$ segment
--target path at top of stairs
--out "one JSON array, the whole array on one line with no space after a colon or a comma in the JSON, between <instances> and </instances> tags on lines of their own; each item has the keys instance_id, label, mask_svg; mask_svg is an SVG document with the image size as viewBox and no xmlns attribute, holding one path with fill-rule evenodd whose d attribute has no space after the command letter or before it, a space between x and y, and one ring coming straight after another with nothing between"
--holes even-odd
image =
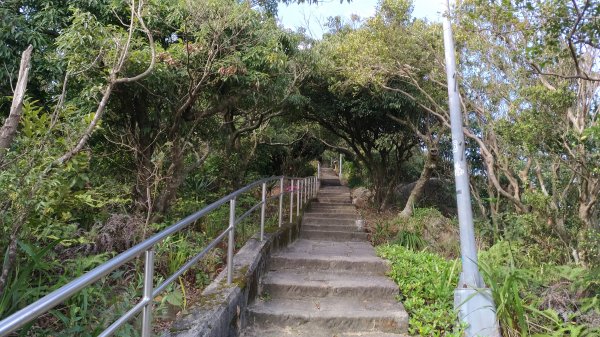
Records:
<instances>
[{"instance_id":1,"label":"path at top of stairs","mask_svg":"<svg viewBox=\"0 0 600 337\"><path fill-rule=\"evenodd\" d=\"M356 225L358 217L355 208L351 203L349 189L341 184L332 169L323 169L318 198L304 214L299 239L284 249L271 256L269 263L269 271L261 280L261 295L248 309L248 326L242 333L242 337L280 337L285 336L308 337L349 337L354 336L377 337L403 337L407 330L408 317L403 307L396 299L399 287L385 275L389 267L387 262L377 256L364 230Z\"/></svg>"}]
</instances>

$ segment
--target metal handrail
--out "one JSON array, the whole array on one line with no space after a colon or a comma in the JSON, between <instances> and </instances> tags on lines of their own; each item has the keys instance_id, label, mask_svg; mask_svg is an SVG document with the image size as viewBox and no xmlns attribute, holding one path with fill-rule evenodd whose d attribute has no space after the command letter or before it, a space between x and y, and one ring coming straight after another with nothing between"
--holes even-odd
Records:
<instances>
[{"instance_id":1,"label":"metal handrail","mask_svg":"<svg viewBox=\"0 0 600 337\"><path fill-rule=\"evenodd\" d=\"M110 336L121 326L134 316L142 311L142 337L149 337L152 330L152 309L153 299L163 291L173 282L195 264L199 262L206 254L228 236L227 275L227 283L231 285L233 270L233 258L235 239L235 225L257 208L261 207L260 234L260 240L264 240L264 228L266 207L267 201L279 196L278 224L282 226L283 204L283 198L284 194L290 194L290 223L293 219L294 199L294 192L297 201L296 208L296 216L299 216L300 204L304 205L309 199L315 196L319 186L319 181L316 176L301 178L290 178L283 176L260 179L216 201L204 208L194 213L118 255L15 313L0 322L0 336L4 336L22 327L68 299L82 289L92 284L143 253L145 254L143 297L130 310L115 321L99 335L103 337ZM182 230L199 219L228 202L230 206L229 226L200 252L182 266L159 285L154 288L154 246L169 236ZM262 184L262 197L260 202L237 218L235 214L236 200L238 196L249 191ZM279 180L280 191L276 196L266 197L266 183ZM284 188L285 179L290 181L289 189Z\"/></svg>"}]
</instances>

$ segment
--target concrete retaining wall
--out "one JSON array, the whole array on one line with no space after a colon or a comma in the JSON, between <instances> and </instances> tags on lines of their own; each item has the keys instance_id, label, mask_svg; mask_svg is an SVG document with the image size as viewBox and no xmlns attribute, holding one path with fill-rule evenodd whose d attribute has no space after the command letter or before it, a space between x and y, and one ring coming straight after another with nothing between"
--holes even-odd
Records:
<instances>
[{"instance_id":1,"label":"concrete retaining wall","mask_svg":"<svg viewBox=\"0 0 600 337\"><path fill-rule=\"evenodd\" d=\"M299 236L299 226L301 218L296 223L284 225L272 233L265 233L265 240L261 243L257 234L247 242L234 257L233 280L231 285L226 285L226 270L222 271L217 277L203 292L200 301L193 306L186 315L175 321L169 330L162 333L161 337L237 337L246 324L245 310L248 304L253 301L257 294L260 278L267 270L266 266L271 253L285 247Z\"/></svg>"}]
</instances>

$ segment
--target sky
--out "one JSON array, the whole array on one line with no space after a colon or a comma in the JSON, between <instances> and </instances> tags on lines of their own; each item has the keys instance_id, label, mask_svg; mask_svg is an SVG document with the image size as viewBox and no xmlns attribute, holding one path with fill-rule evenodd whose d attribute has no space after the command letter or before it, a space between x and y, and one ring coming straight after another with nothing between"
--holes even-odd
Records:
<instances>
[{"instance_id":1,"label":"sky","mask_svg":"<svg viewBox=\"0 0 600 337\"><path fill-rule=\"evenodd\" d=\"M378 0L353 0L349 3L344 1L341 5L339 0L323 0L317 4L310 5L304 4L292 4L290 5L280 4L278 9L280 22L287 28L295 30L300 27L308 27L308 32L315 38L320 38L323 33L323 27L326 22L327 17L339 15L347 19L353 14L357 14L364 18L372 16L375 12L375 8L377 4ZM414 0L414 7L413 16L420 18L426 18L432 21L440 21L440 16L438 13L440 10L439 0Z\"/></svg>"}]
</instances>

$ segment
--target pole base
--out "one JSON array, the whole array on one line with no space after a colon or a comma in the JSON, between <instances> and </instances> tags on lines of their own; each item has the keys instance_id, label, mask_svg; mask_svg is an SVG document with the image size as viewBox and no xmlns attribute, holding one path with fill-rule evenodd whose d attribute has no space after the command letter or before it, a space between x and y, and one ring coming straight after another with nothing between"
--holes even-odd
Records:
<instances>
[{"instance_id":1,"label":"pole base","mask_svg":"<svg viewBox=\"0 0 600 337\"><path fill-rule=\"evenodd\" d=\"M458 313L460 321L467 324L465 332L465 337L501 337L493 299L489 288L456 288L454 294L454 305Z\"/></svg>"}]
</instances>

